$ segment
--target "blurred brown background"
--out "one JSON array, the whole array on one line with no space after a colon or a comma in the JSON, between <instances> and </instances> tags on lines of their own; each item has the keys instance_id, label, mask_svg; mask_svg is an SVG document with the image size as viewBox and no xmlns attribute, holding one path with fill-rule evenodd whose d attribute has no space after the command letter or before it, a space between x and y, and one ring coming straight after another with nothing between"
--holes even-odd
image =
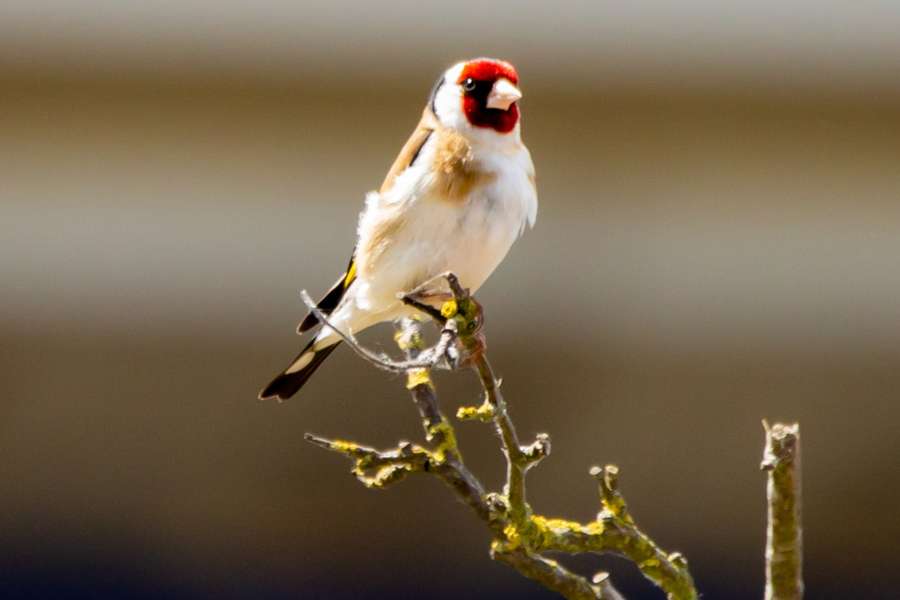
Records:
<instances>
[{"instance_id":1,"label":"blurred brown background","mask_svg":"<svg viewBox=\"0 0 900 600\"><path fill-rule=\"evenodd\" d=\"M348 464L301 441L304 430L381 444L421 435L402 385L342 350L297 399L281 405L257 403L255 393L296 351L301 287L318 294L345 264L364 192L376 186L414 123L433 80L451 61L491 54L516 62L524 81L524 135L538 167L540 218L479 295L487 308L491 353L522 433L550 432L555 454L530 476L532 504L543 513L587 519L598 510L590 464L617 462L635 515L660 544L687 554L704 597L748 599L761 596L764 505L761 417L802 422L808 598L894 598L900 579L888 562L898 539L900 326L900 10L895 2L758 2L740 8L711 2L524 6L508 1L375 6L292 2L6 2L0 8L0 383L0 598L350 598L553 597L487 557L486 533L436 481L418 477L382 494L365 491L346 473ZM496 442L484 426L459 425L465 456L491 486L500 482L502 464ZM569 562L586 573L605 565L632 599L660 597L625 561L585 557ZM439 377L439 390L448 409L475 399L475 379L463 373ZM384 332L366 338L387 346Z\"/></svg>"}]
</instances>

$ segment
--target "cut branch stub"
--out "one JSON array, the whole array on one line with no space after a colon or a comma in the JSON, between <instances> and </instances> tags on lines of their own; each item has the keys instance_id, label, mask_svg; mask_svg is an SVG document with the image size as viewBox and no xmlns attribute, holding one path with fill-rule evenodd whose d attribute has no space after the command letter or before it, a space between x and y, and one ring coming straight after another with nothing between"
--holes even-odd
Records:
<instances>
[{"instance_id":1,"label":"cut branch stub","mask_svg":"<svg viewBox=\"0 0 900 600\"><path fill-rule=\"evenodd\" d=\"M618 489L618 480L619 470L617 466L613 465L607 465L602 468L595 466L590 469L590 475L598 481L598 486L603 509L615 516L620 517L630 523L633 522L630 515L628 514L626 502Z\"/></svg>"},{"instance_id":2,"label":"cut branch stub","mask_svg":"<svg viewBox=\"0 0 900 600\"><path fill-rule=\"evenodd\" d=\"M765 600L799 600L803 595L804 585L802 577L802 547L799 425L776 423L771 427L764 419L763 424L766 436L766 443L761 468L768 473L767 490L767 516L766 579Z\"/></svg>"},{"instance_id":3,"label":"cut branch stub","mask_svg":"<svg viewBox=\"0 0 900 600\"><path fill-rule=\"evenodd\" d=\"M535 465L549 455L551 451L551 443L550 436L545 433L541 433L536 436L536 440L530 445L522 449L522 453L526 460L528 468Z\"/></svg>"},{"instance_id":4,"label":"cut branch stub","mask_svg":"<svg viewBox=\"0 0 900 600\"><path fill-rule=\"evenodd\" d=\"M601 571L595 574L592 579L598 598L605 600L625 600L623 596L613 587L609 573Z\"/></svg>"}]
</instances>

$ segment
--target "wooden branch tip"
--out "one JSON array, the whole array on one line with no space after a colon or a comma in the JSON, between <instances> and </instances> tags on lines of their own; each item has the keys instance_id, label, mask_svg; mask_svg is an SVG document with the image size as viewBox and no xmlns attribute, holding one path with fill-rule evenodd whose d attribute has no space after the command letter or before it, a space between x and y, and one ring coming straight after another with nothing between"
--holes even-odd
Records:
<instances>
[{"instance_id":1,"label":"wooden branch tip","mask_svg":"<svg viewBox=\"0 0 900 600\"><path fill-rule=\"evenodd\" d=\"M789 424L777 423L770 426L764 419L763 424L766 439L761 468L767 475L767 527L765 600L801 600L804 587L802 576L801 477L800 468L800 432L798 423Z\"/></svg>"},{"instance_id":2,"label":"wooden branch tip","mask_svg":"<svg viewBox=\"0 0 900 600\"><path fill-rule=\"evenodd\" d=\"M606 600L624 600L624 597L613 587L609 573L601 571L595 574L592 578L597 596L599 599Z\"/></svg>"},{"instance_id":3,"label":"wooden branch tip","mask_svg":"<svg viewBox=\"0 0 900 600\"><path fill-rule=\"evenodd\" d=\"M760 466L761 470L768 471L779 465L788 462L793 462L797 453L797 448L799 440L799 423L790 424L776 423L770 426L767 421L763 419L763 424L766 434L766 442L763 459Z\"/></svg>"},{"instance_id":4,"label":"wooden branch tip","mask_svg":"<svg viewBox=\"0 0 900 600\"><path fill-rule=\"evenodd\" d=\"M614 465L607 465L603 468L596 466L592 467L588 473L597 480L600 498L603 509L613 515L621 517L630 522L631 518L627 510L627 506L624 498L618 490L618 484L619 468Z\"/></svg>"},{"instance_id":5,"label":"wooden branch tip","mask_svg":"<svg viewBox=\"0 0 900 600\"><path fill-rule=\"evenodd\" d=\"M595 584L599 584L609 579L609 572L601 571L594 574L591 581Z\"/></svg>"},{"instance_id":6,"label":"wooden branch tip","mask_svg":"<svg viewBox=\"0 0 900 600\"><path fill-rule=\"evenodd\" d=\"M549 455L551 451L551 443L550 436L545 433L541 433L536 436L536 440L530 445L522 449L522 453L524 456L528 465L533 466Z\"/></svg>"},{"instance_id":7,"label":"wooden branch tip","mask_svg":"<svg viewBox=\"0 0 900 600\"><path fill-rule=\"evenodd\" d=\"M610 493L614 493L618 491L618 480L619 470L617 466L613 465L607 465L604 469L604 474L603 478L604 486Z\"/></svg>"}]
</instances>

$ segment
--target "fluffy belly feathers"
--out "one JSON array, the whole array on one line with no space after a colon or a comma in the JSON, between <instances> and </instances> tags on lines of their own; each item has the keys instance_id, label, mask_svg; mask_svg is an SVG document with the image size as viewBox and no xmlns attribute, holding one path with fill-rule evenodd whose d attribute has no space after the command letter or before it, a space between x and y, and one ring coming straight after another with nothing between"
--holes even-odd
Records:
<instances>
[{"instance_id":1,"label":"fluffy belly feathers","mask_svg":"<svg viewBox=\"0 0 900 600\"><path fill-rule=\"evenodd\" d=\"M523 213L502 200L483 192L463 202L451 202L438 198L422 198L414 206L405 208L401 225L388 216L380 223L373 223L370 230L362 233L360 241L368 250L359 262L360 284L356 300L359 308L378 313L397 303L397 294L414 288L423 282L447 271L456 273L464 285L474 290L480 287L506 255L522 228ZM379 235L383 229L392 229L390 236Z\"/></svg>"}]
</instances>

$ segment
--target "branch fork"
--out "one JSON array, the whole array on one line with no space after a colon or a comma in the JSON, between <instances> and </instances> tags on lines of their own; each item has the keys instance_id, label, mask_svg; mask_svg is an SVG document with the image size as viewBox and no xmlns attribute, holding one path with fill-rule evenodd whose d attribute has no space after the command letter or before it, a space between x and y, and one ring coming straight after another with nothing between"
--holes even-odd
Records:
<instances>
[{"instance_id":1,"label":"branch fork","mask_svg":"<svg viewBox=\"0 0 900 600\"><path fill-rule=\"evenodd\" d=\"M544 552L587 553L615 552L635 561L643 573L673 600L693 600L698 597L683 557L678 553L666 554L636 526L618 489L618 468L611 466L591 469L591 475L598 479L602 509L596 521L586 524L536 515L526 500L525 474L551 453L550 436L541 432L530 444L522 446L495 375L486 357L483 309L451 272L442 275L451 293L435 295L431 280L402 296L402 301L434 319L442 329L437 344L426 348L418 320L405 319L395 338L406 358L397 361L383 353L375 353L362 346L351 333L336 328L303 291L300 297L325 327L329 327L360 356L380 369L407 375L407 387L422 418L428 447L404 441L384 451L347 441L331 440L306 433L306 440L325 449L345 455L355 462L351 472L368 488L383 489L414 473L428 473L441 479L484 522L492 534L491 557L571 600L622 600L606 573L599 573L590 580L571 571L546 556ZM429 372L435 368L454 369L470 366L478 375L485 396L481 406L462 406L457 413L458 419L490 423L498 434L507 465L506 481L502 492L488 492L463 461L452 425L440 410ZM432 305L436 298L444 300L439 310Z\"/></svg>"}]
</instances>

